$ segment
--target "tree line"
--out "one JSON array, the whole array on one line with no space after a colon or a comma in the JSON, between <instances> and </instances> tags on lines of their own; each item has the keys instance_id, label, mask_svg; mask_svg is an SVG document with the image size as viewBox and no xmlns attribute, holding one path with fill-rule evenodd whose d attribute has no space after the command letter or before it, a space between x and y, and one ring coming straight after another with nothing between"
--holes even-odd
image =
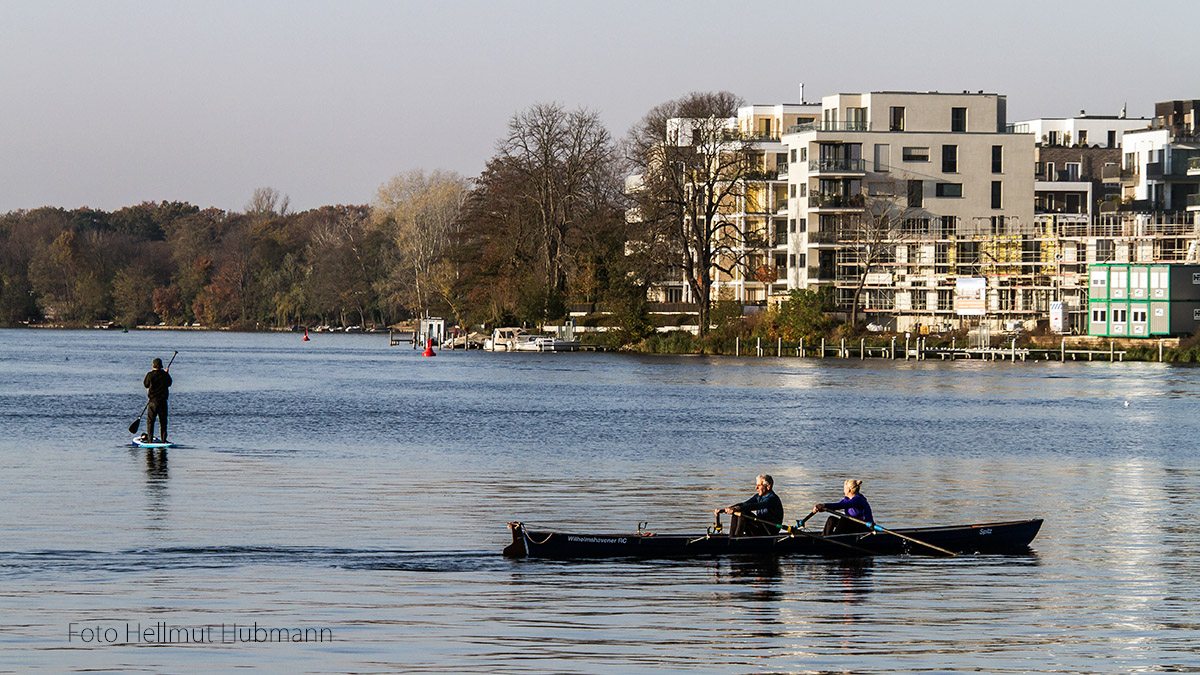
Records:
<instances>
[{"instance_id":1,"label":"tree line","mask_svg":"<svg viewBox=\"0 0 1200 675\"><path fill-rule=\"evenodd\" d=\"M47 207L0 214L0 322L8 325L43 321L80 326L108 320L127 326L150 323L255 328L324 324L390 324L429 312L468 325L534 324L562 319L575 303L602 303L623 328L643 335L653 331L646 318L646 291L655 281L684 278L698 297L709 297L712 267L730 256L718 250L729 243L714 230L718 210L751 167L748 144L731 144L723 121L734 115L742 100L725 93L693 93L655 107L618 142L593 111L540 103L514 115L481 175L470 179L445 171L403 173L382 184L371 204L327 206L293 213L285 196L271 188L258 188L241 213L201 207L184 202L141 203L114 211ZM671 137L671 118L709 120L710 129L697 122L687 143ZM643 178L638 190L626 190L626 177L635 173ZM701 331L708 329L708 303L701 303Z\"/></svg>"}]
</instances>

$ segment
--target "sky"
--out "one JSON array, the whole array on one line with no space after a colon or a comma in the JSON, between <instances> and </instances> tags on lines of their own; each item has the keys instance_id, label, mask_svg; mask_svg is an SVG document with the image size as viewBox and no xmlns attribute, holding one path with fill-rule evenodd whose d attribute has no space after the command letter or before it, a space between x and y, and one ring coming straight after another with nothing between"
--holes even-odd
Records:
<instances>
[{"instance_id":1,"label":"sky","mask_svg":"<svg viewBox=\"0 0 1200 675\"><path fill-rule=\"evenodd\" d=\"M270 187L289 197L292 210L370 202L381 185L400 172L442 169L475 178L491 158L513 115L541 102L595 111L618 140L653 106L695 91L730 91L753 103L800 103L800 84L809 103L831 93L887 90L992 92L1007 95L1009 120L1118 113L1125 104L1131 117L1151 117L1155 101L1200 97L1199 45L1191 0L1130 2L1054 0L996 2L918 0L838 2L727 2L659 0L424 0L173 0L0 0L0 213L44 206L113 210L147 201L180 201L232 211L243 211L257 187Z\"/></svg>"}]
</instances>

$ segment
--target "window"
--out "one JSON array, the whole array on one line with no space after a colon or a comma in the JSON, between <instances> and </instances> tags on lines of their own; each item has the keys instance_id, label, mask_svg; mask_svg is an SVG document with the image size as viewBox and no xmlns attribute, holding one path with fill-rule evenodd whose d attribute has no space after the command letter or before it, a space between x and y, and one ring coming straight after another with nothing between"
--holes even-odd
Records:
<instances>
[{"instance_id":1,"label":"window","mask_svg":"<svg viewBox=\"0 0 1200 675\"><path fill-rule=\"evenodd\" d=\"M1108 130L1107 135L1107 147L1111 148L1115 148L1118 146L1117 139L1117 132L1114 130Z\"/></svg>"},{"instance_id":2,"label":"window","mask_svg":"<svg viewBox=\"0 0 1200 675\"><path fill-rule=\"evenodd\" d=\"M797 266L801 268L806 267L806 254L800 253L802 254L797 254Z\"/></svg>"},{"instance_id":3,"label":"window","mask_svg":"<svg viewBox=\"0 0 1200 675\"><path fill-rule=\"evenodd\" d=\"M1131 317L1131 321L1137 323L1145 323L1147 320L1147 310L1131 310L1130 313Z\"/></svg>"},{"instance_id":4,"label":"window","mask_svg":"<svg viewBox=\"0 0 1200 675\"><path fill-rule=\"evenodd\" d=\"M926 147L903 147L902 156L903 161L912 161L929 162L929 149Z\"/></svg>"},{"instance_id":5,"label":"window","mask_svg":"<svg viewBox=\"0 0 1200 675\"><path fill-rule=\"evenodd\" d=\"M998 174L1003 172L1003 146L999 145L992 145L992 173Z\"/></svg>"},{"instance_id":6,"label":"window","mask_svg":"<svg viewBox=\"0 0 1200 675\"><path fill-rule=\"evenodd\" d=\"M1127 319L1127 310L1123 309L1113 308L1112 311L1112 321L1115 323L1125 323Z\"/></svg>"},{"instance_id":7,"label":"window","mask_svg":"<svg viewBox=\"0 0 1200 675\"><path fill-rule=\"evenodd\" d=\"M1002 208L1002 181L992 181L991 188L991 208L996 209Z\"/></svg>"},{"instance_id":8,"label":"window","mask_svg":"<svg viewBox=\"0 0 1200 675\"><path fill-rule=\"evenodd\" d=\"M798 228L798 232L806 232L806 218L800 218L796 221Z\"/></svg>"},{"instance_id":9,"label":"window","mask_svg":"<svg viewBox=\"0 0 1200 675\"><path fill-rule=\"evenodd\" d=\"M964 107L953 107L951 110L951 132L966 132L967 122L967 109Z\"/></svg>"},{"instance_id":10,"label":"window","mask_svg":"<svg viewBox=\"0 0 1200 675\"><path fill-rule=\"evenodd\" d=\"M776 153L776 167L781 168L785 167L787 163L787 153Z\"/></svg>"},{"instance_id":11,"label":"window","mask_svg":"<svg viewBox=\"0 0 1200 675\"><path fill-rule=\"evenodd\" d=\"M797 232L797 221L795 218L791 218L793 219L790 219L790 232L794 233Z\"/></svg>"},{"instance_id":12,"label":"window","mask_svg":"<svg viewBox=\"0 0 1200 675\"><path fill-rule=\"evenodd\" d=\"M1095 262L1108 262L1113 260L1115 251L1115 245L1113 239L1097 239L1095 242Z\"/></svg>"},{"instance_id":13,"label":"window","mask_svg":"<svg viewBox=\"0 0 1200 675\"><path fill-rule=\"evenodd\" d=\"M791 163L795 163L797 160L797 150L793 148L790 152L790 159Z\"/></svg>"},{"instance_id":14,"label":"window","mask_svg":"<svg viewBox=\"0 0 1200 675\"><path fill-rule=\"evenodd\" d=\"M1068 162L1064 164L1064 175L1063 179L1069 181L1079 181L1081 170L1081 162Z\"/></svg>"},{"instance_id":15,"label":"window","mask_svg":"<svg viewBox=\"0 0 1200 675\"><path fill-rule=\"evenodd\" d=\"M801 147L800 149L800 153L799 162L807 162L807 147Z\"/></svg>"},{"instance_id":16,"label":"window","mask_svg":"<svg viewBox=\"0 0 1200 675\"><path fill-rule=\"evenodd\" d=\"M1093 308L1091 312L1091 319L1093 323L1105 323L1107 320L1107 313L1105 309Z\"/></svg>"},{"instance_id":17,"label":"window","mask_svg":"<svg viewBox=\"0 0 1200 675\"><path fill-rule=\"evenodd\" d=\"M867 119L866 108L862 107L847 107L846 112L847 130L851 130L858 131L867 129Z\"/></svg>"},{"instance_id":18,"label":"window","mask_svg":"<svg viewBox=\"0 0 1200 675\"><path fill-rule=\"evenodd\" d=\"M962 183L937 183L936 188L936 197L962 197Z\"/></svg>"},{"instance_id":19,"label":"window","mask_svg":"<svg viewBox=\"0 0 1200 675\"><path fill-rule=\"evenodd\" d=\"M923 181L919 180L908 180L907 185L907 207L923 207Z\"/></svg>"},{"instance_id":20,"label":"window","mask_svg":"<svg viewBox=\"0 0 1200 675\"><path fill-rule=\"evenodd\" d=\"M886 144L876 144L874 147L874 172L887 173L890 168L890 145Z\"/></svg>"},{"instance_id":21,"label":"window","mask_svg":"<svg viewBox=\"0 0 1200 675\"><path fill-rule=\"evenodd\" d=\"M954 295L954 289L938 289L937 291L938 311L949 311L953 309Z\"/></svg>"},{"instance_id":22,"label":"window","mask_svg":"<svg viewBox=\"0 0 1200 675\"><path fill-rule=\"evenodd\" d=\"M942 172L947 173L957 173L957 145L942 145Z\"/></svg>"},{"instance_id":23,"label":"window","mask_svg":"<svg viewBox=\"0 0 1200 675\"><path fill-rule=\"evenodd\" d=\"M789 257L789 267L795 267L796 265L796 255L794 254L790 254Z\"/></svg>"},{"instance_id":24,"label":"window","mask_svg":"<svg viewBox=\"0 0 1200 675\"><path fill-rule=\"evenodd\" d=\"M901 106L892 106L890 109L890 118L889 131L904 131L905 127L905 108Z\"/></svg>"},{"instance_id":25,"label":"window","mask_svg":"<svg viewBox=\"0 0 1200 675\"><path fill-rule=\"evenodd\" d=\"M1088 134L1087 130L1078 130L1078 144L1082 146L1087 146L1087 134Z\"/></svg>"},{"instance_id":26,"label":"window","mask_svg":"<svg viewBox=\"0 0 1200 675\"><path fill-rule=\"evenodd\" d=\"M789 186L790 193L790 197L795 198L797 195L797 184L793 184Z\"/></svg>"},{"instance_id":27,"label":"window","mask_svg":"<svg viewBox=\"0 0 1200 675\"><path fill-rule=\"evenodd\" d=\"M1050 131L1048 134L1048 144L1051 146L1055 146L1059 145L1059 140L1060 136L1058 131Z\"/></svg>"}]
</instances>

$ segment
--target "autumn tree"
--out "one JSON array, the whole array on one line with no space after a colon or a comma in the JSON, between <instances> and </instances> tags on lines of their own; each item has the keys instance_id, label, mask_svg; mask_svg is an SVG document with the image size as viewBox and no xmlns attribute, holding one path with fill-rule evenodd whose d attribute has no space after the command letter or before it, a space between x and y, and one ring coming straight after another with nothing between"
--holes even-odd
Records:
<instances>
[{"instance_id":1,"label":"autumn tree","mask_svg":"<svg viewBox=\"0 0 1200 675\"><path fill-rule=\"evenodd\" d=\"M723 214L734 210L745 195L746 180L755 167L751 141L738 132L734 119L743 100L727 92L695 93L653 107L629 133L626 145L628 160L639 176L630 194L636 206L636 216L643 228L635 245L670 268L680 270L699 306L699 328L702 335L708 331L714 272L721 271L731 275L743 267L748 234L723 218Z\"/></svg>"},{"instance_id":2,"label":"autumn tree","mask_svg":"<svg viewBox=\"0 0 1200 675\"><path fill-rule=\"evenodd\" d=\"M393 244L388 250L394 255L387 265L388 273L377 285L385 297L416 315L429 310L435 299L453 306L452 284L455 278L455 265L447 252L459 224L460 211L468 188L467 181L454 172L414 170L394 177L379 188L372 207L372 217Z\"/></svg>"}]
</instances>

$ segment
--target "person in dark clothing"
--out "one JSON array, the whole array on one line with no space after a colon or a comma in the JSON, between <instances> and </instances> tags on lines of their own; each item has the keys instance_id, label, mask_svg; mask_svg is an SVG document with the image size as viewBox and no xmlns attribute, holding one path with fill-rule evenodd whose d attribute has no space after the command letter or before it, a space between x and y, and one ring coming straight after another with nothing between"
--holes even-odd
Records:
<instances>
[{"instance_id":1,"label":"person in dark clothing","mask_svg":"<svg viewBox=\"0 0 1200 675\"><path fill-rule=\"evenodd\" d=\"M724 513L731 514L730 531L731 536L776 535L783 520L784 509L780 499L773 491L773 478L769 475L763 474L756 477L756 494L745 501L728 507L714 509L714 516ZM743 514L751 517L742 517Z\"/></svg>"},{"instance_id":2,"label":"person in dark clothing","mask_svg":"<svg viewBox=\"0 0 1200 675\"><path fill-rule=\"evenodd\" d=\"M814 506L812 513L830 510L844 510L845 514L869 523L874 523L873 515L868 500L860 493L861 481L848 479L844 483L844 498L838 502L828 503L819 503ZM840 517L829 517L826 522L823 531L823 535L863 532L871 531L867 526Z\"/></svg>"},{"instance_id":3,"label":"person in dark clothing","mask_svg":"<svg viewBox=\"0 0 1200 675\"><path fill-rule=\"evenodd\" d=\"M152 362L152 370L144 376L143 384L148 390L148 397L149 401L147 406L148 422L147 435L152 438L156 417L159 421L161 432L159 440L167 442L168 406L169 387L172 383L172 379L168 372L168 369L164 369L161 359L155 358Z\"/></svg>"}]
</instances>

